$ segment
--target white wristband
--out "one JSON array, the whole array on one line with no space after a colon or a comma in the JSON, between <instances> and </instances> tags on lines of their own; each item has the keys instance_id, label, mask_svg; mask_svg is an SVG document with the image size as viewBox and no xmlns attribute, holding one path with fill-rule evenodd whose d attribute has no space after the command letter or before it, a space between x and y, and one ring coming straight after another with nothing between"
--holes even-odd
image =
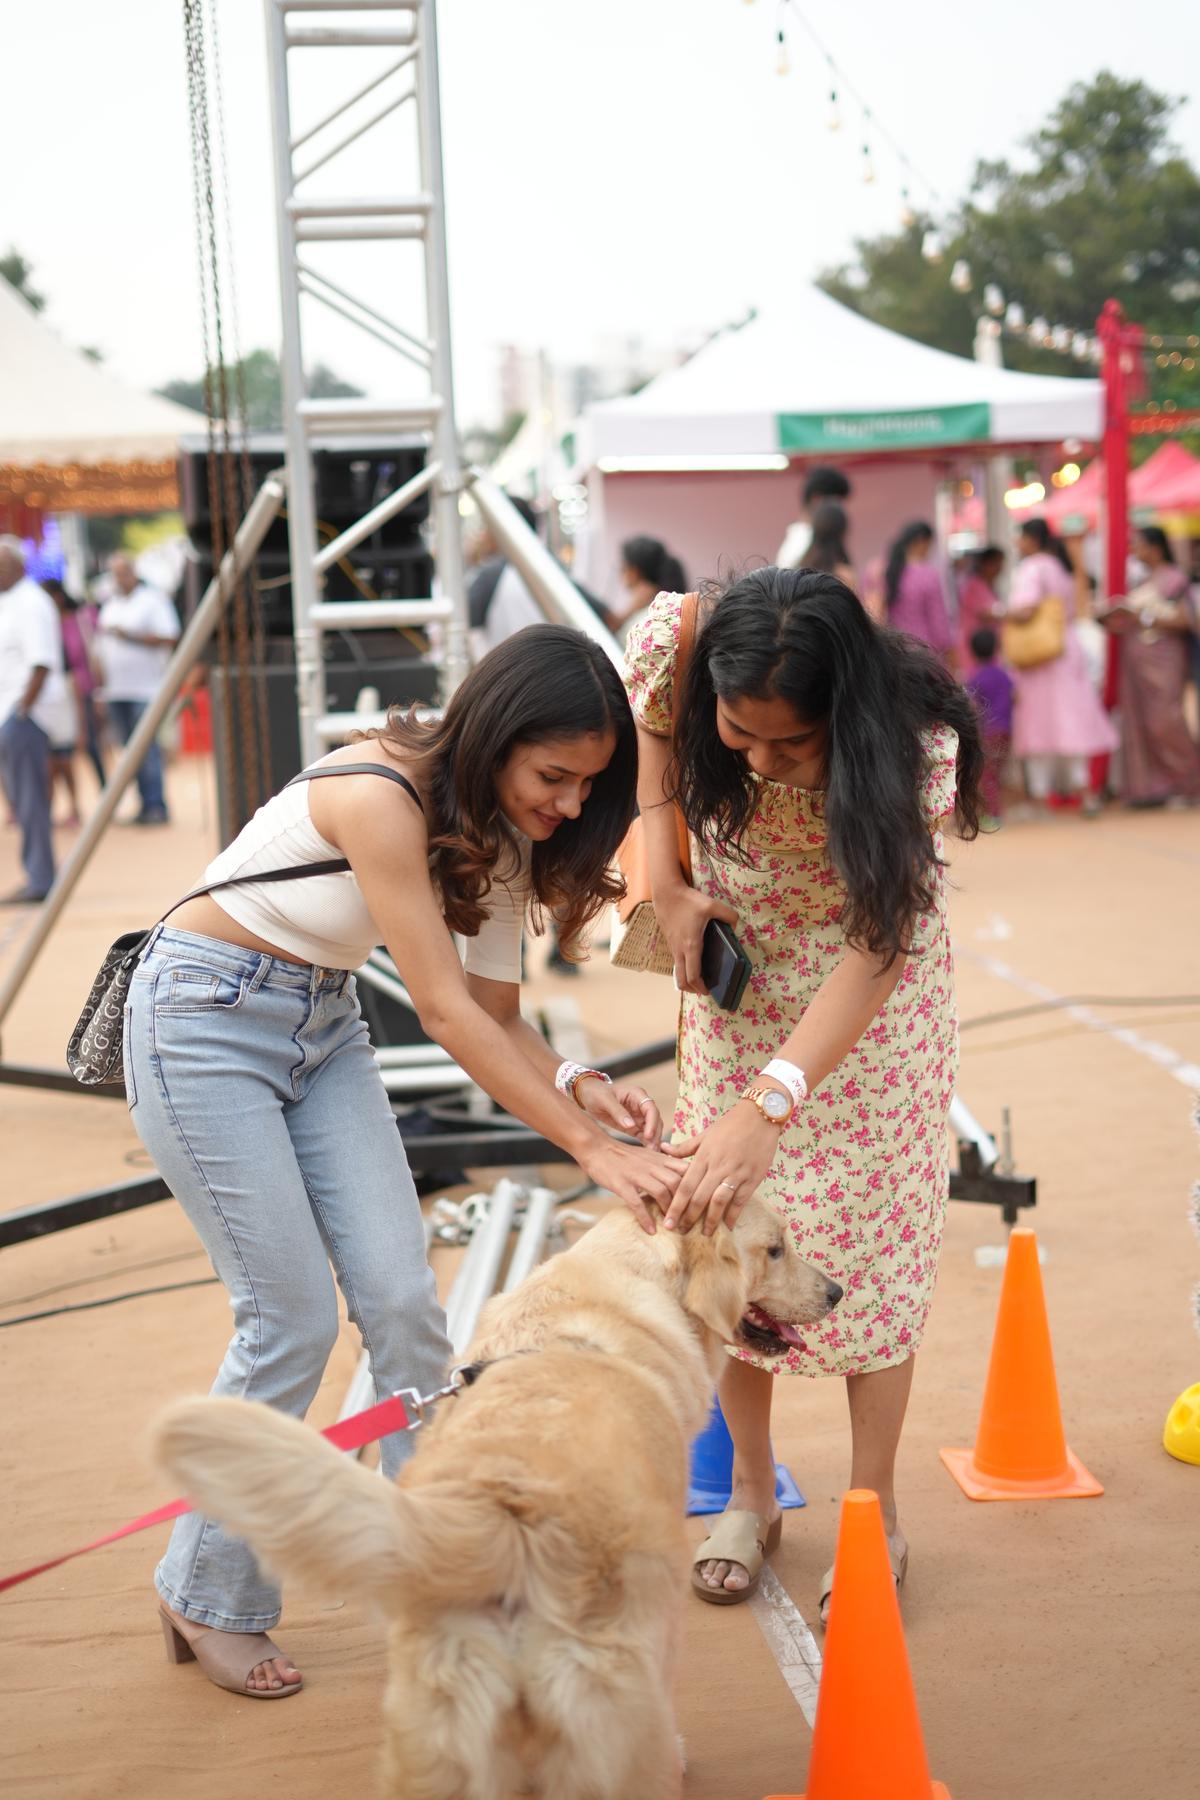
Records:
<instances>
[{"instance_id":1,"label":"white wristband","mask_svg":"<svg viewBox=\"0 0 1200 1800\"><path fill-rule=\"evenodd\" d=\"M799 1107L808 1096L808 1088L804 1072L796 1065L783 1059L774 1059L767 1064L761 1073L764 1077L772 1079L787 1089L791 1095L795 1106Z\"/></svg>"},{"instance_id":2,"label":"white wristband","mask_svg":"<svg viewBox=\"0 0 1200 1800\"><path fill-rule=\"evenodd\" d=\"M598 1070L565 1059L560 1064L555 1077L555 1087L566 1096L579 1102L576 1087L579 1080L586 1076L596 1078L611 1086L611 1077Z\"/></svg>"}]
</instances>

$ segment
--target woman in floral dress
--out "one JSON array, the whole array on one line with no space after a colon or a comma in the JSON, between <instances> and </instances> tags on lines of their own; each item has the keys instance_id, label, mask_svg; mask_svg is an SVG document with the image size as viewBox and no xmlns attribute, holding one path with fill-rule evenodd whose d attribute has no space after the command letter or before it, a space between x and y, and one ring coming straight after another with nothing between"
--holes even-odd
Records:
<instances>
[{"instance_id":1,"label":"woman in floral dress","mask_svg":"<svg viewBox=\"0 0 1200 1800\"><path fill-rule=\"evenodd\" d=\"M735 1448L732 1508L702 1548L692 1582L703 1598L726 1604L747 1597L780 1534L769 1420L774 1373L846 1376L853 1442L850 1484L879 1493L898 1584L908 1556L896 1513L893 1464L936 1275L948 1185L947 1114L957 1067L957 1024L944 888L942 822L954 813L960 834L975 835L982 750L971 703L929 648L874 623L848 588L830 574L764 568L701 604L693 654L674 694L681 596L660 594L627 644L626 680L639 729L639 789L657 916L673 952L681 998L677 1132L692 1163L665 1220L671 1230L732 1220L758 1187L785 1218L802 1255L845 1288L840 1307L800 1342L740 1349L725 1370L720 1396ZM710 918L733 924L754 968L738 1012L719 1010L700 981L700 941ZM678 799L691 831L694 887L679 870L670 799Z\"/></svg>"}]
</instances>

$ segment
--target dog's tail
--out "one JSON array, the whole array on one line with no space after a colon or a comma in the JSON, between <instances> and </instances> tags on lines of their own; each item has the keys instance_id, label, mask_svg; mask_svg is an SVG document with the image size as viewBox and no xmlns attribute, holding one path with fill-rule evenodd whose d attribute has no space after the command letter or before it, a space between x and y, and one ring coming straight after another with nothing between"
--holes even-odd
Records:
<instances>
[{"instance_id":1,"label":"dog's tail","mask_svg":"<svg viewBox=\"0 0 1200 1800\"><path fill-rule=\"evenodd\" d=\"M263 1406L233 1399L195 1399L175 1403L158 1418L152 1435L155 1459L198 1507L249 1543L259 1560L278 1577L299 1577L325 1591L362 1598L390 1613L403 1611L405 1597L435 1596L449 1606L520 1591L525 1573L525 1535L516 1516L496 1493L464 1481L408 1493L337 1451L308 1426Z\"/></svg>"}]
</instances>

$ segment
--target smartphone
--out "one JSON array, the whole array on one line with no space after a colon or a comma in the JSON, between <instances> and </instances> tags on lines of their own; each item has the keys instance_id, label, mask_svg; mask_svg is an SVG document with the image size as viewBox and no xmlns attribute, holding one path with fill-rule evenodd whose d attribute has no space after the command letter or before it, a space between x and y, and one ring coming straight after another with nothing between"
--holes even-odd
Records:
<instances>
[{"instance_id":1,"label":"smartphone","mask_svg":"<svg viewBox=\"0 0 1200 1800\"><path fill-rule=\"evenodd\" d=\"M707 925L702 942L701 974L703 982L717 1005L731 1013L739 1008L752 968L751 961L730 926L713 918Z\"/></svg>"}]
</instances>

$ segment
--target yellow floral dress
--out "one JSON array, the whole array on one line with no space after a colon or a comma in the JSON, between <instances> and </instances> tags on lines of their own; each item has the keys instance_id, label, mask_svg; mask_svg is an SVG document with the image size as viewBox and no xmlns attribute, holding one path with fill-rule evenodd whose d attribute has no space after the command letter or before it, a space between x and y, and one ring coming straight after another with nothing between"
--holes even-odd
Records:
<instances>
[{"instance_id":1,"label":"yellow floral dress","mask_svg":"<svg viewBox=\"0 0 1200 1800\"><path fill-rule=\"evenodd\" d=\"M864 1373L904 1361L919 1347L935 1284L948 1188L948 1114L958 1059L957 1017L943 878L938 870L935 907L918 921L903 978L858 1043L812 1094L784 1136L762 1194L787 1220L802 1255L844 1286L846 1296L827 1322L806 1332L806 1345L780 1360L741 1350L743 1358L774 1370L816 1376ZM823 793L760 780L759 801L742 843L750 862L711 857L692 839L694 885L732 904L739 914L738 935L754 967L739 1011L727 1014L705 996L681 996L678 1060L680 1086L674 1122L677 1135L698 1133L724 1113L779 1049L846 950L839 920L845 889L829 862ZM635 715L650 731L668 735L681 597L662 594L632 629L626 651L626 683ZM923 804L939 859L944 854L940 823L954 805L957 737L949 727L927 732Z\"/></svg>"}]
</instances>

